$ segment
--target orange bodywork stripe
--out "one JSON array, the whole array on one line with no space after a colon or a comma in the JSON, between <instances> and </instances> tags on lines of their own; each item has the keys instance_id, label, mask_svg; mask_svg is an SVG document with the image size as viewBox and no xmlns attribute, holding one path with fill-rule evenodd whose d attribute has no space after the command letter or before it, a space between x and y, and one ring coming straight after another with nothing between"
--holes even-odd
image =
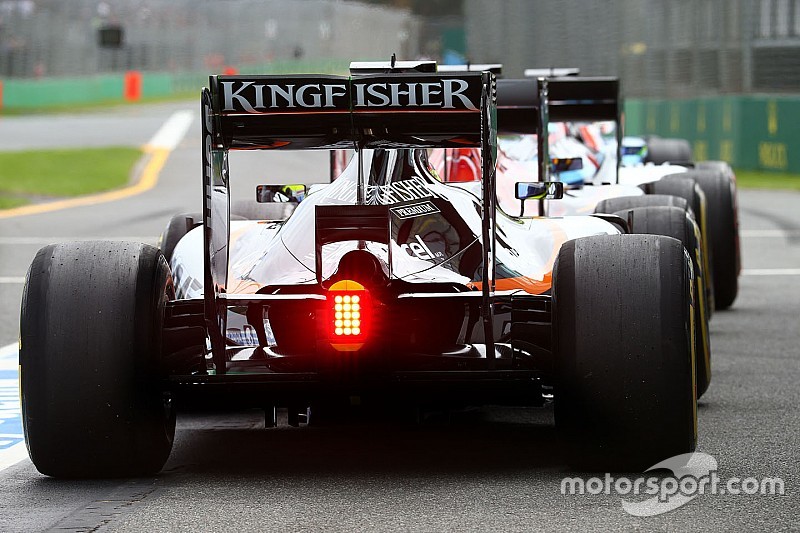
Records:
<instances>
[{"instance_id":1,"label":"orange bodywork stripe","mask_svg":"<svg viewBox=\"0 0 800 533\"><path fill-rule=\"evenodd\" d=\"M550 290L552 283L552 273L549 272L544 275L542 280L537 280L522 276L510 278L499 279L495 280L495 290L500 291L517 290L521 289L530 294L542 294ZM482 282L477 281L468 283L469 287L478 290L482 290Z\"/></svg>"}]
</instances>

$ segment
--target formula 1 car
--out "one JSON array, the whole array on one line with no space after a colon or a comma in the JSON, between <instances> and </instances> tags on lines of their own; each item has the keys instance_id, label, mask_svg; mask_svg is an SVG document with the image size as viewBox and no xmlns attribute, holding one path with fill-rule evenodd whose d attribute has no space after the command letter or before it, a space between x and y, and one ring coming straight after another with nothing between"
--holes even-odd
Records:
<instances>
[{"instance_id":1,"label":"formula 1 car","mask_svg":"<svg viewBox=\"0 0 800 533\"><path fill-rule=\"evenodd\" d=\"M31 459L39 471L50 476L137 476L159 471L169 456L175 429L175 401L203 400L288 408L290 424L314 420L315 413L366 405L542 405L554 398L557 429L578 462L590 461L595 467L642 468L664 458L694 450L696 439L693 267L681 241L665 236L624 234L624 222L613 217L590 216L553 219L509 216L495 207L496 110L494 77L489 72L456 74L410 71L395 64L371 75L212 76L202 96L204 220L196 229L177 216L165 233L177 237L167 260L160 249L139 243L92 242L49 245L38 252L27 274L21 314L21 382L25 435ZM356 155L336 182L305 195L296 188L280 189L299 201L286 221L231 220L228 150L356 148ZM478 146L482 153L480 194L440 182L426 157L428 147ZM560 184L521 182L516 188L520 204L561 195Z\"/></svg>"},{"instance_id":2,"label":"formula 1 car","mask_svg":"<svg viewBox=\"0 0 800 533\"><path fill-rule=\"evenodd\" d=\"M571 168L581 169L582 160L577 152L558 153L558 157L550 158L552 135L547 135L549 119L562 123L569 121L619 121L621 110L618 78L582 78L571 76L554 78L498 79L498 131L504 134L500 141L497 162L497 199L500 210L513 213L515 199L512 192L517 182L536 176L539 181L546 181L550 172L558 174ZM701 229L695 220L695 212L685 199L670 195L646 195L639 187L591 179L571 186L566 185L563 199L541 201L536 214L561 216L588 213L609 213L625 219L627 231L634 233L668 235L681 241L692 259L695 272L694 297L698 303L696 320L697 330L695 341L697 394L699 398L708 389L711 379L711 345L708 324L712 307L711 270ZM431 159L445 181L461 185L479 182L480 153L474 148L436 150ZM613 171L608 179L616 181L618 157L608 157L600 166L605 169L611 161ZM695 206L696 212L703 216L705 205L701 203ZM697 185L691 184L691 191L703 199Z\"/></svg>"},{"instance_id":3,"label":"formula 1 car","mask_svg":"<svg viewBox=\"0 0 800 533\"><path fill-rule=\"evenodd\" d=\"M735 176L730 166L724 161L693 161L689 143L681 139L643 138L622 137L621 104L618 78L609 77L578 77L578 69L526 69L525 75L533 78L526 82L534 87L535 79L547 79L550 85L549 100L582 99L604 103L608 112L603 118L615 133L615 138L609 143L597 130L592 117L581 116L557 117L554 121L566 121L559 124L550 123L561 133L548 135L548 154L561 160L580 158L584 167L571 172L561 172L557 178L569 187L565 199L548 206L545 201L542 211L550 215L597 213L613 213L636 208L660 205L684 207L683 198L700 228L706 266L710 309L724 309L732 306L738 291L738 276L741 270ZM507 158L532 168L539 164L537 138L529 135L500 139L500 148ZM452 161L448 166L454 180L471 179L457 176L470 173L463 162L471 157L461 150L449 156ZM535 109L531 89L511 97L517 107ZM506 188L501 173L498 177L499 192ZM501 83L524 85L524 81L502 80ZM516 175L505 181L513 183Z\"/></svg>"},{"instance_id":4,"label":"formula 1 car","mask_svg":"<svg viewBox=\"0 0 800 533\"><path fill-rule=\"evenodd\" d=\"M691 148L687 140L649 137L645 139L626 138L622 141L620 159L623 163L619 170L619 182L638 186L650 194L676 194L688 197L692 179L700 189L705 205L706 220L700 222L707 225L706 229L713 282L714 303L717 309L726 309L733 305L738 293L738 277L741 271L741 259L735 174L729 164L723 161L693 161Z\"/></svg>"},{"instance_id":5,"label":"formula 1 car","mask_svg":"<svg viewBox=\"0 0 800 533\"><path fill-rule=\"evenodd\" d=\"M607 116L615 133L613 141L607 142L586 123L592 121L591 117L571 117L570 133L559 137L553 150L558 157L581 157L592 162L592 172L573 185L567 201L558 203L552 214L595 212L616 212L627 209L656 205L674 205L674 199L664 198L670 196L685 199L694 214L703 236L712 308L725 309L732 305L738 292L738 277L741 270L735 176L730 166L724 161L707 161L693 162L689 143L681 139L646 138L622 138L621 110L618 79L577 77L577 69L559 69L553 74L530 68L525 74L548 78L553 89L550 99L573 98L603 99L609 106L616 105L618 112ZM643 197L633 188L639 188L652 197ZM564 83L574 88L565 91L561 87ZM584 187L584 185L605 185L601 187ZM500 144L508 153L511 147ZM527 156L535 159L535 152Z\"/></svg>"}]
</instances>

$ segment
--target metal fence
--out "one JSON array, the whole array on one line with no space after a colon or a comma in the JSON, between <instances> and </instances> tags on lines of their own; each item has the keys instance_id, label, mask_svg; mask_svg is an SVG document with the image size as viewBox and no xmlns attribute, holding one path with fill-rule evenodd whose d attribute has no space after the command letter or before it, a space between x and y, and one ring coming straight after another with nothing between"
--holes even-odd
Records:
<instances>
[{"instance_id":1,"label":"metal fence","mask_svg":"<svg viewBox=\"0 0 800 533\"><path fill-rule=\"evenodd\" d=\"M772 92L800 92L800 0L494 0L464 0L468 55L474 62L504 62L506 73L519 77L525 68L560 66L579 67L585 75L619 75L627 96L656 97L689 97L733 93Z\"/></svg>"},{"instance_id":2,"label":"metal fence","mask_svg":"<svg viewBox=\"0 0 800 533\"><path fill-rule=\"evenodd\" d=\"M92 75L133 69L149 71L222 71L227 65L244 70L287 61L341 64L357 59L388 59L394 51L401 57L419 56L419 20L406 10L329 0L0 0L0 76L7 78L31 78ZM119 36L122 42L116 47L114 42Z\"/></svg>"},{"instance_id":3,"label":"metal fence","mask_svg":"<svg viewBox=\"0 0 800 533\"><path fill-rule=\"evenodd\" d=\"M340 68L351 60L386 59L393 53L404 59L425 56L442 59L449 47L461 52L466 37L467 58L474 62L503 62L507 76L518 76L529 67L578 66L586 75L620 75L626 96L676 98L767 92L800 92L800 0L453 0L456 15L425 18L399 8L341 0L0 0L0 78L42 78L116 73L132 69L152 72L195 73L223 72L228 65L244 72L267 71L270 64L301 64L318 70L330 64ZM122 31L120 47L112 46L117 28ZM411 5L404 0L388 1L384 4Z\"/></svg>"}]
</instances>

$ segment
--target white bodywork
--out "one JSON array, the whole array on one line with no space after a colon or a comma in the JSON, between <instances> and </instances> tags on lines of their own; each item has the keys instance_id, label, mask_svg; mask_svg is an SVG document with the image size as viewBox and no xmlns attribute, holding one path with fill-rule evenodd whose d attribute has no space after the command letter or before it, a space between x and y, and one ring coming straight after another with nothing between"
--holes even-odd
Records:
<instances>
[{"instance_id":1,"label":"white bodywork","mask_svg":"<svg viewBox=\"0 0 800 533\"><path fill-rule=\"evenodd\" d=\"M465 248L471 246L480 247L481 224L480 183L452 186L433 179L431 169L419 168L416 177L403 179L404 187L392 189L394 184L367 187L367 202L395 205L398 199L403 206L417 200L424 202L435 199L453 207L449 223L442 214L438 217L421 216L403 220L406 236L392 238L391 263L386 243L366 242L366 249L389 266L391 277L413 283L446 282L475 288L481 281L463 274L464 269L453 265L463 261ZM358 177L356 161L333 184L315 189L285 222L250 221L231 221L227 292L251 294L268 285L315 285L315 205L352 205L353 180ZM563 241L583 236L620 233L614 225L595 217L582 216L558 218L515 218L498 211L496 258L499 272L509 273L505 280L497 279L497 290L523 290L538 294L549 291L553 263ZM189 232L176 246L171 262L178 298L199 298L203 291L203 228L199 227ZM323 252L323 279L332 275L344 254L358 246L354 240L326 245ZM473 240L465 245L465 233L473 235Z\"/></svg>"}]
</instances>

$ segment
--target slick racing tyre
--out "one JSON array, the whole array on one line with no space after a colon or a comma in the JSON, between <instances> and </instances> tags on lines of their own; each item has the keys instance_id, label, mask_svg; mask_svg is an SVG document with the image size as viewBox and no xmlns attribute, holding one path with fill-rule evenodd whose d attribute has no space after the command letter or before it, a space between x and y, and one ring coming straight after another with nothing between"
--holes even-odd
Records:
<instances>
[{"instance_id":1,"label":"slick racing tyre","mask_svg":"<svg viewBox=\"0 0 800 533\"><path fill-rule=\"evenodd\" d=\"M595 213L603 213L612 214L618 211L640 207L657 206L670 206L680 208L694 216L689 209L687 200L681 197L669 195L653 194L647 195L629 196L609 198L599 201L595 208Z\"/></svg>"},{"instance_id":2,"label":"slick racing tyre","mask_svg":"<svg viewBox=\"0 0 800 533\"><path fill-rule=\"evenodd\" d=\"M706 282L706 294L711 310L716 307L714 302L713 251L709 245L708 216L705 194L695 180L687 173L679 173L665 176L661 180L639 186L648 194L665 195L671 195L683 198L687 201L701 232L701 242L704 261L703 268Z\"/></svg>"},{"instance_id":3,"label":"slick racing tyre","mask_svg":"<svg viewBox=\"0 0 800 533\"><path fill-rule=\"evenodd\" d=\"M289 218L299 203L290 202L268 203L260 203L250 200L238 200L231 203L231 214L246 220L270 220L281 221Z\"/></svg>"},{"instance_id":4,"label":"slick racing tyre","mask_svg":"<svg viewBox=\"0 0 800 533\"><path fill-rule=\"evenodd\" d=\"M159 239L158 245L166 259L167 263L171 264L173 253L178 242L193 228L203 223L202 216L200 213L188 213L176 215L171 218Z\"/></svg>"},{"instance_id":5,"label":"slick racing tyre","mask_svg":"<svg viewBox=\"0 0 800 533\"><path fill-rule=\"evenodd\" d=\"M667 236L622 234L584 237L562 244L553 269L553 312L555 373L554 392L556 428L575 466L606 471L621 470L639 471L669 457L693 451L696 444L696 398L692 355L691 264L680 241Z\"/></svg>"},{"instance_id":6,"label":"slick racing tyre","mask_svg":"<svg viewBox=\"0 0 800 533\"><path fill-rule=\"evenodd\" d=\"M730 167L726 169L719 164L727 166L724 162L709 162L702 167L709 169L691 171L686 174L693 178L704 192L706 198L709 245L714 259L712 265L714 281L714 300L717 309L726 309L734 303L738 292L738 276L740 267L738 222L735 183L731 178Z\"/></svg>"},{"instance_id":7,"label":"slick racing tyre","mask_svg":"<svg viewBox=\"0 0 800 533\"><path fill-rule=\"evenodd\" d=\"M99 241L46 246L37 253L28 272L22 300L20 361L22 409L25 438L32 462L42 474L58 477L124 477L150 475L159 471L169 456L175 431L175 416L170 398L164 389L159 369L163 318L166 303L174 294L169 267L159 249L144 244Z\"/></svg>"},{"instance_id":8,"label":"slick racing tyre","mask_svg":"<svg viewBox=\"0 0 800 533\"><path fill-rule=\"evenodd\" d=\"M710 309L705 297L705 281L702 270L702 253L700 245L700 235L698 226L685 210L676 207L652 206L619 211L615 214L631 222L630 233L639 234L666 235L680 240L691 257L694 275L693 302L695 313L695 353L697 396L699 399L709 386L711 378L711 352L708 322Z\"/></svg>"},{"instance_id":9,"label":"slick racing tyre","mask_svg":"<svg viewBox=\"0 0 800 533\"><path fill-rule=\"evenodd\" d=\"M661 180L644 184L639 186L645 191L646 195L655 195L662 196L669 195L683 198L687 203L696 220L702 231L704 224L703 215L706 209L704 194L693 178L687 177L687 173L678 173L665 176Z\"/></svg>"},{"instance_id":10,"label":"slick racing tyre","mask_svg":"<svg viewBox=\"0 0 800 533\"><path fill-rule=\"evenodd\" d=\"M683 210L696 222L695 214L685 197L667 194L646 194L639 196L630 196L604 199L598 203L595 209L595 213L607 213L614 214L620 211L653 206L668 206L677 207ZM704 256L699 270L703 272L705 309L709 320L714 310L712 288L710 284L710 267L707 260ZM678 192L687 196L695 194L695 186L687 181L675 187L675 184L660 186L673 192ZM701 236L701 252L703 249L703 242Z\"/></svg>"},{"instance_id":11,"label":"slick racing tyre","mask_svg":"<svg viewBox=\"0 0 800 533\"><path fill-rule=\"evenodd\" d=\"M647 154L645 157L645 163L653 163L657 165L665 163L686 163L692 161L692 152L690 143L686 139L650 137L647 141Z\"/></svg>"}]
</instances>

